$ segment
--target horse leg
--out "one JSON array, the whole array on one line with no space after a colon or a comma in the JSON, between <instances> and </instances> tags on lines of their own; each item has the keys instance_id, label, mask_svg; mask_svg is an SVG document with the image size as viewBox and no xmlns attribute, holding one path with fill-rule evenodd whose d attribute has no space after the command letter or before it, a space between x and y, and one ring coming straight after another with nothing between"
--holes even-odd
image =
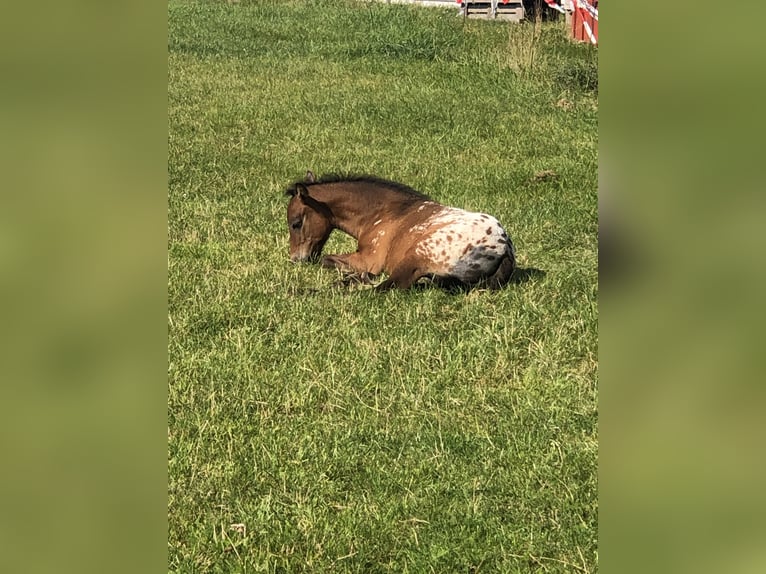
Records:
<instances>
[{"instance_id":1,"label":"horse leg","mask_svg":"<svg viewBox=\"0 0 766 574\"><path fill-rule=\"evenodd\" d=\"M323 267L337 269L345 275L337 284L347 286L354 284L361 284L368 285L372 283L372 279L378 275L374 270L370 270L370 266L365 264L364 260L357 251L356 253L344 254L328 255L323 258L321 263Z\"/></svg>"},{"instance_id":2,"label":"horse leg","mask_svg":"<svg viewBox=\"0 0 766 574\"><path fill-rule=\"evenodd\" d=\"M332 255L327 255L321 258L321 266L325 268L337 269L343 271L354 271L347 261L350 254L336 254Z\"/></svg>"},{"instance_id":3,"label":"horse leg","mask_svg":"<svg viewBox=\"0 0 766 574\"><path fill-rule=\"evenodd\" d=\"M516 265L515 259L513 251L508 250L503 256L497 270L487 279L486 286L491 290L499 290L508 283L515 269Z\"/></svg>"},{"instance_id":4,"label":"horse leg","mask_svg":"<svg viewBox=\"0 0 766 574\"><path fill-rule=\"evenodd\" d=\"M356 253L338 254L327 255L322 258L321 263L322 267L337 269L341 271L360 273L370 271L364 260L357 251Z\"/></svg>"},{"instance_id":5,"label":"horse leg","mask_svg":"<svg viewBox=\"0 0 766 574\"><path fill-rule=\"evenodd\" d=\"M334 268L344 272L349 272L359 274L367 274L373 277L379 275L381 271L380 266L371 262L357 251L353 253L328 255L323 257L321 263L324 268Z\"/></svg>"},{"instance_id":6,"label":"horse leg","mask_svg":"<svg viewBox=\"0 0 766 574\"><path fill-rule=\"evenodd\" d=\"M388 279L379 284L375 288L376 291L386 291L393 288L406 289L410 288L416 281L428 274L424 271L415 265L402 264L392 271Z\"/></svg>"},{"instance_id":7,"label":"horse leg","mask_svg":"<svg viewBox=\"0 0 766 574\"><path fill-rule=\"evenodd\" d=\"M372 283L373 276L366 272L359 273L353 272L351 273L345 274L342 278L335 283L338 286L343 286L347 287L351 285L371 285Z\"/></svg>"}]
</instances>

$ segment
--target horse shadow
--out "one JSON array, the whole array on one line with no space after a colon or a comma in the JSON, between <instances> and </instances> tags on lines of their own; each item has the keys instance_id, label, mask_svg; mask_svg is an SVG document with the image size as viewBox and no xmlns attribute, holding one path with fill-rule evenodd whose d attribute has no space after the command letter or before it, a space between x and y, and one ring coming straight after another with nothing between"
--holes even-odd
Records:
<instances>
[{"instance_id":1,"label":"horse shadow","mask_svg":"<svg viewBox=\"0 0 766 574\"><path fill-rule=\"evenodd\" d=\"M540 279L546 276L547 274L544 270L532 267L525 268L517 267L512 274L507 284L521 284L533 279Z\"/></svg>"},{"instance_id":2,"label":"horse shadow","mask_svg":"<svg viewBox=\"0 0 766 574\"><path fill-rule=\"evenodd\" d=\"M484 289L481 284L473 285L467 285L458 281L438 280L424 278L424 279L412 285L410 289L416 291L422 291L436 288L453 295L467 294L472 291ZM357 274L347 274L331 284L333 289L347 294L370 291L373 284L371 280L361 277ZM517 267L500 291L512 285L520 285L534 279L541 279L547 275L546 271L532 267L525 268ZM324 290L316 288L294 288L290 289L290 295L320 295Z\"/></svg>"},{"instance_id":3,"label":"horse shadow","mask_svg":"<svg viewBox=\"0 0 766 574\"><path fill-rule=\"evenodd\" d=\"M458 281L427 279L412 286L412 288L419 290L434 288L438 288L450 294L456 295L465 294L477 290L487 289L481 283L473 285L469 285ZM513 272L509 279L505 282L499 290L503 290L511 285L520 285L534 279L539 279L545 277L547 273L544 270L532 267L523 268L517 267Z\"/></svg>"}]
</instances>

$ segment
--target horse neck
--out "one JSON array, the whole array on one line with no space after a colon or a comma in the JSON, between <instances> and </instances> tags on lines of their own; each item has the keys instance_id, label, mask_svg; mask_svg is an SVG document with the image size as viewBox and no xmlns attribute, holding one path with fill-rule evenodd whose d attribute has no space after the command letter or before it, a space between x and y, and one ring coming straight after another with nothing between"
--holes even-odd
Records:
<instances>
[{"instance_id":1,"label":"horse neck","mask_svg":"<svg viewBox=\"0 0 766 574\"><path fill-rule=\"evenodd\" d=\"M329 184L312 186L310 193L319 201L327 205L333 216L333 226L357 239L364 228L369 225L369 219L375 215L380 206L379 201L372 201L369 196L358 191L352 182L340 182Z\"/></svg>"}]
</instances>

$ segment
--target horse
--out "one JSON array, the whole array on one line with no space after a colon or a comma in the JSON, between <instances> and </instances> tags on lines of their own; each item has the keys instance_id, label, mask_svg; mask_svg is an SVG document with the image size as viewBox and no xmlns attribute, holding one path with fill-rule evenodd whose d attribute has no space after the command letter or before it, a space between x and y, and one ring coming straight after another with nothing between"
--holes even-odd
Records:
<instances>
[{"instance_id":1,"label":"horse","mask_svg":"<svg viewBox=\"0 0 766 574\"><path fill-rule=\"evenodd\" d=\"M427 196L403 184L368 175L352 176L326 175L317 179L309 170L304 180L291 183L284 194L290 198L287 210L287 221L289 228L289 257L294 262L321 262L323 267L337 269L359 282L369 284L384 272L389 276L375 287L379 292L394 288L407 289L424 277L443 287L460 286L470 287L483 286L492 290L500 289L508 282L516 267L515 249L509 236L496 218L488 214L471 212L441 204ZM353 253L322 255L323 248L333 229L338 229L358 240L358 249Z\"/></svg>"}]
</instances>

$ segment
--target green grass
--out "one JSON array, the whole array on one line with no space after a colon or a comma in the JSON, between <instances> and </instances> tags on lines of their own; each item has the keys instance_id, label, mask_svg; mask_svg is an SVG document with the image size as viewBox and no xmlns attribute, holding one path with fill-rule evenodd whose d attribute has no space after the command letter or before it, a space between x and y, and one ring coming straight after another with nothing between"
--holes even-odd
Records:
<instances>
[{"instance_id":1,"label":"green grass","mask_svg":"<svg viewBox=\"0 0 766 574\"><path fill-rule=\"evenodd\" d=\"M563 24L518 25L458 19L455 11L376 3L315 1L183 2L169 2L169 241L168 570L178 572L593 572L597 570L597 51L568 41ZM370 173L406 183L444 203L496 215L513 237L521 265L545 272L496 293L479 290L457 295L432 288L378 295L366 289L337 289L334 271L288 263L285 186L307 171ZM336 232L325 249L329 252L354 249L353 241Z\"/></svg>"}]
</instances>

